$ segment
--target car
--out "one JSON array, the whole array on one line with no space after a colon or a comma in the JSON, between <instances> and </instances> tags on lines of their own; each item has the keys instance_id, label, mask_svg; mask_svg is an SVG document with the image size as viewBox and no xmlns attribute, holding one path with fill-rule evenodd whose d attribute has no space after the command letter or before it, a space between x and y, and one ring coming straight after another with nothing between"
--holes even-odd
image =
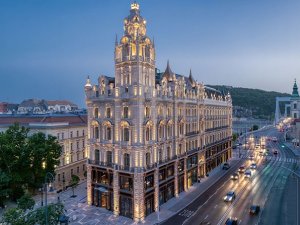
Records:
<instances>
[{"instance_id":1,"label":"car","mask_svg":"<svg viewBox=\"0 0 300 225\"><path fill-rule=\"evenodd\" d=\"M258 205L251 205L249 212L251 215L257 215L260 211L260 206Z\"/></svg>"},{"instance_id":2,"label":"car","mask_svg":"<svg viewBox=\"0 0 300 225\"><path fill-rule=\"evenodd\" d=\"M252 174L251 170L246 170L245 173L245 177L247 178L249 178L253 175Z\"/></svg>"},{"instance_id":3,"label":"car","mask_svg":"<svg viewBox=\"0 0 300 225\"><path fill-rule=\"evenodd\" d=\"M255 159L254 158L254 155L252 154L247 157L251 160Z\"/></svg>"},{"instance_id":4,"label":"car","mask_svg":"<svg viewBox=\"0 0 300 225\"><path fill-rule=\"evenodd\" d=\"M230 167L229 163L225 162L223 165L222 169L224 170L228 170Z\"/></svg>"},{"instance_id":5,"label":"car","mask_svg":"<svg viewBox=\"0 0 300 225\"><path fill-rule=\"evenodd\" d=\"M245 169L245 166L240 166L238 170L239 173L244 173Z\"/></svg>"},{"instance_id":6,"label":"car","mask_svg":"<svg viewBox=\"0 0 300 225\"><path fill-rule=\"evenodd\" d=\"M228 202L232 202L235 198L236 196L234 191L229 191L231 192L228 192L224 198L224 201Z\"/></svg>"},{"instance_id":7,"label":"car","mask_svg":"<svg viewBox=\"0 0 300 225\"><path fill-rule=\"evenodd\" d=\"M257 168L257 164L256 163L252 163L250 166L251 169L256 169Z\"/></svg>"},{"instance_id":8,"label":"car","mask_svg":"<svg viewBox=\"0 0 300 225\"><path fill-rule=\"evenodd\" d=\"M239 178L239 174L237 173L233 173L231 176L232 181L233 180L237 180Z\"/></svg>"},{"instance_id":9,"label":"car","mask_svg":"<svg viewBox=\"0 0 300 225\"><path fill-rule=\"evenodd\" d=\"M276 150L274 150L273 154L276 155L278 154L278 151Z\"/></svg>"},{"instance_id":10,"label":"car","mask_svg":"<svg viewBox=\"0 0 300 225\"><path fill-rule=\"evenodd\" d=\"M228 218L225 223L224 225L238 225L238 219L236 218Z\"/></svg>"}]
</instances>

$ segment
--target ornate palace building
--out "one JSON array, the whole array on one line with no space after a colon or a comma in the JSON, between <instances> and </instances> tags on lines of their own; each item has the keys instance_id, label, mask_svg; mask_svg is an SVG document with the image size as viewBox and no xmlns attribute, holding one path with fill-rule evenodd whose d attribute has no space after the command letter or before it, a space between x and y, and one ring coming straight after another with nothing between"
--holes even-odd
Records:
<instances>
[{"instance_id":1,"label":"ornate palace building","mask_svg":"<svg viewBox=\"0 0 300 225\"><path fill-rule=\"evenodd\" d=\"M188 77L173 73L168 62L165 72L158 74L155 65L155 43L146 36L146 21L140 14L139 5L134 2L131 6L130 15L124 19L124 36L115 42L115 77L100 76L96 85L91 85L89 78L85 86L86 102L88 110L88 141L87 188L88 204L112 210L117 215L127 216L137 221L143 220L146 216L159 209L159 205L187 190L200 178L231 157L232 123L232 108L231 97L195 81L191 72Z\"/></svg>"}]
</instances>

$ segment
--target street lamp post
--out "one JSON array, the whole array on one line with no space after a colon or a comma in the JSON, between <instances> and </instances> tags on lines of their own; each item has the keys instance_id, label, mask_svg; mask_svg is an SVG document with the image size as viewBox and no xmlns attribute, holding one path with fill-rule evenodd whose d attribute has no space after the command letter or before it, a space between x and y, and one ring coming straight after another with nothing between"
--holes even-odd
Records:
<instances>
[{"instance_id":1,"label":"street lamp post","mask_svg":"<svg viewBox=\"0 0 300 225\"><path fill-rule=\"evenodd\" d=\"M43 206L43 185L40 189L39 187L39 190L41 194L41 206Z\"/></svg>"},{"instance_id":2,"label":"street lamp post","mask_svg":"<svg viewBox=\"0 0 300 225\"><path fill-rule=\"evenodd\" d=\"M45 176L44 184L45 198L45 216L46 220L45 224L48 225L48 213L47 198L47 177L49 180L49 175L52 182L53 180L54 182L54 176L49 172L47 172Z\"/></svg>"}]
</instances>

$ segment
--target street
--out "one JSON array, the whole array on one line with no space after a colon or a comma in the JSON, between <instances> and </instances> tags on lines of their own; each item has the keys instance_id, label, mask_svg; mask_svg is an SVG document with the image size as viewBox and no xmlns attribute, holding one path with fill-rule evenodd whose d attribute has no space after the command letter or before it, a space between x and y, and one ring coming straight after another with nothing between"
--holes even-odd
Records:
<instances>
[{"instance_id":1,"label":"street","mask_svg":"<svg viewBox=\"0 0 300 225\"><path fill-rule=\"evenodd\" d=\"M282 147L281 142L268 141L266 148L271 150L267 156L260 156L257 150L241 150L243 158L237 164L232 166L228 171L224 171L225 175L202 195L187 207L163 223L166 224L182 224L224 224L228 217L236 217L240 224L276 224L280 225L285 224L300 224L297 221L297 207L296 178L288 169L293 170L299 161L290 150ZM241 172L238 180L231 180L230 175L237 171L238 167L243 164L247 169L254 161L257 165L257 169L252 170L252 176L248 179ZM255 133L255 138L270 136L277 137L279 141L282 135L273 128L269 128ZM236 199L232 202L224 202L222 198L230 191L236 192ZM249 210L251 205L259 205L261 210L257 215L250 215ZM253 160L247 159L252 153L255 157ZM280 153L277 156L272 153L276 150ZM187 212L195 212L190 214Z\"/></svg>"}]
</instances>

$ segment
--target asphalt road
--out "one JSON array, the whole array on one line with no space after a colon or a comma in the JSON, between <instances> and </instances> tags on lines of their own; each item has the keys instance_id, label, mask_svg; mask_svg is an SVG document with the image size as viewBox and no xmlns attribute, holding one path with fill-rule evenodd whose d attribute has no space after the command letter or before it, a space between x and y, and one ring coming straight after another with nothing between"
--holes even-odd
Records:
<instances>
[{"instance_id":1,"label":"asphalt road","mask_svg":"<svg viewBox=\"0 0 300 225\"><path fill-rule=\"evenodd\" d=\"M204 224L219 225L224 224L228 217L234 217L238 218L239 224L252 225L250 224L297 225L296 219L297 211L296 212L295 190L292 191L295 186L295 178L291 177L290 171L282 167L283 166L289 169L294 169L295 163L288 163L286 159L294 158L294 156L289 150L282 148L280 142L275 142L269 141L266 148L271 150L269 158L259 156L258 151L252 150L240 150L244 153L256 155L254 160L246 159L241 159L240 162L233 166L225 173L223 177L188 206L166 221L162 224L190 224L192 225L199 224L206 225ZM252 178L247 178L241 173L239 179L234 181L230 179L230 175L237 170L240 165L244 164L247 169L252 162L256 162L258 166L256 170L252 170ZM276 136L280 139L281 134L274 129L268 129L255 133L255 137L266 136ZM228 191L235 191L236 195L236 199L231 203L222 201ZM258 215L250 216L249 209L252 204L260 205L262 210ZM276 148L279 152L278 156L274 156L272 152ZM191 215L185 212L196 212ZM286 190L292 190L289 192Z\"/></svg>"}]
</instances>

